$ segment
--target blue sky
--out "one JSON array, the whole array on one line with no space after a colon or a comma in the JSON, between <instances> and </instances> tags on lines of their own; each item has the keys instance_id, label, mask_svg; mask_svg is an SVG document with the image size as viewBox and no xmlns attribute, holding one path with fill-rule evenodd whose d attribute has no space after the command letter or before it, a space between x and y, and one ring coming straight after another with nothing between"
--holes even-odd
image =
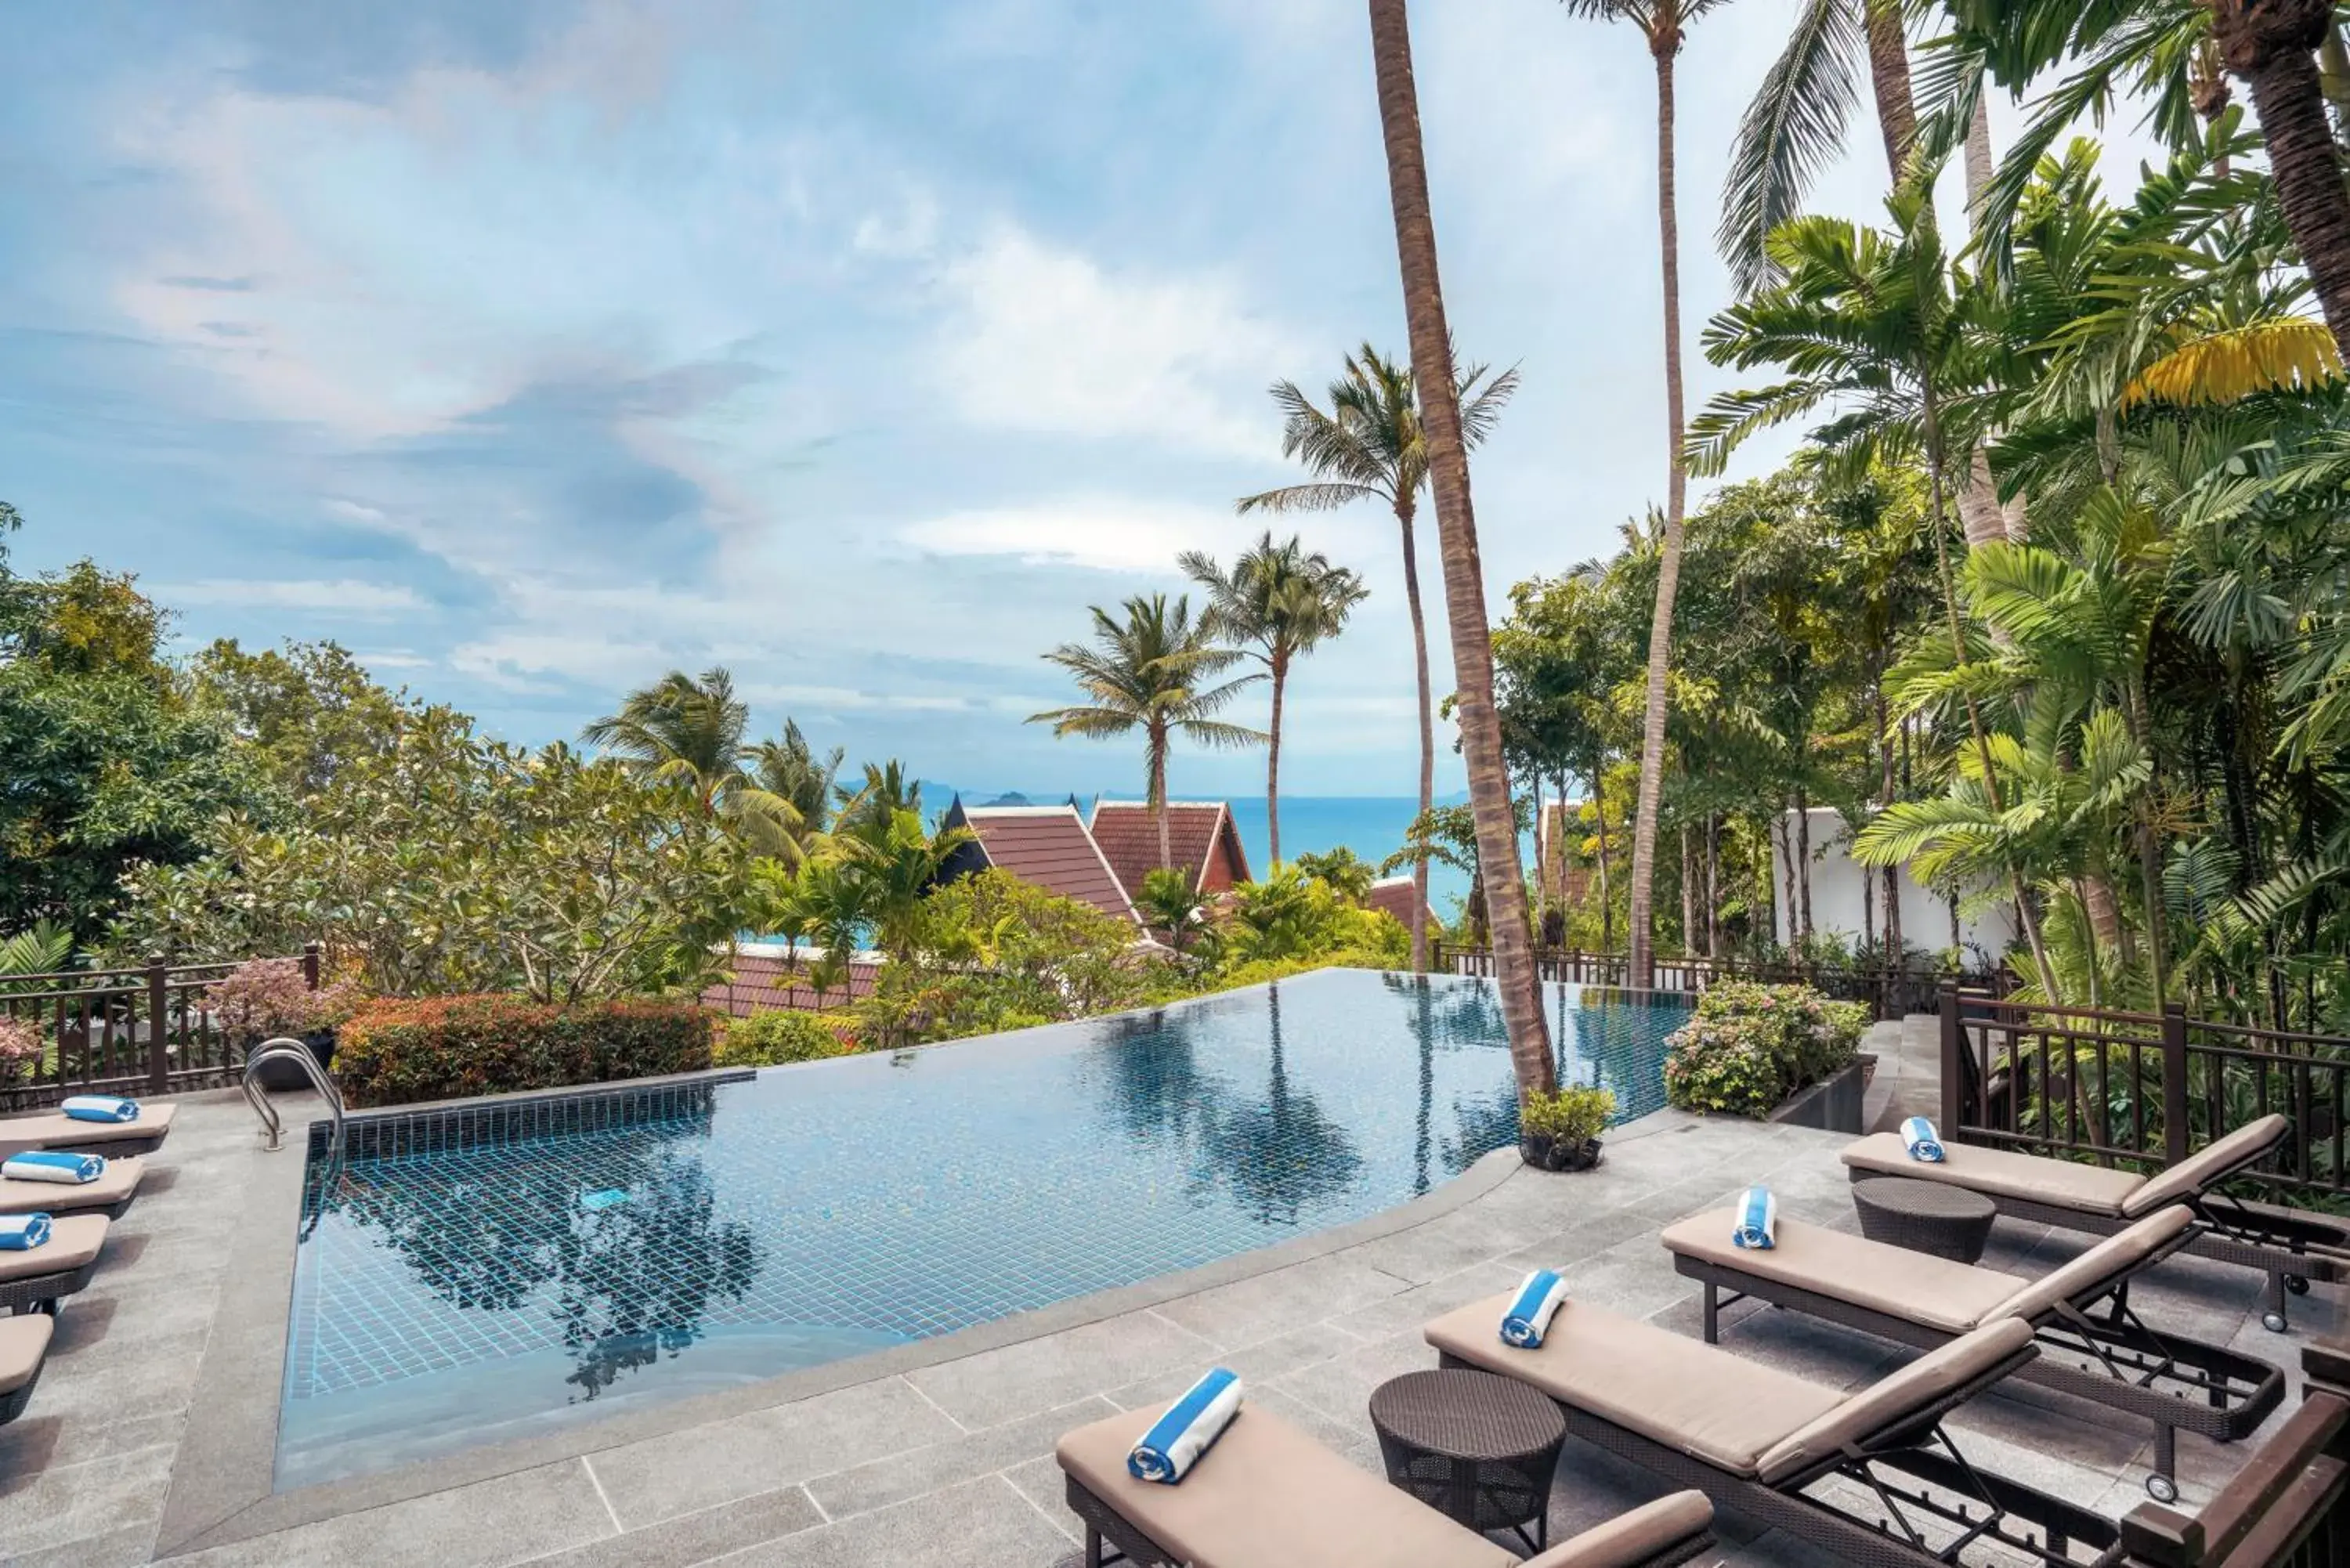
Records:
<instances>
[{"instance_id":1,"label":"blue sky","mask_svg":"<svg viewBox=\"0 0 2350 1568\"><path fill-rule=\"evenodd\" d=\"M691 0L305 6L259 0L96 3L24 13L0 74L1 493L26 514L21 564L53 567L90 553L180 609L183 639L336 637L389 681L462 705L516 741L561 738L663 670L729 664L764 728L791 714L817 740L972 786L1134 793L1132 748L1055 740L1023 716L1068 699L1040 651L1085 631L1087 605L1178 587L1178 548L1233 549L1255 532L1232 498L1288 481L1265 386L1282 377L1318 389L1365 337L1400 355L1404 339L1362 8L1357 0L1207 0L1170 7L1009 0L853 6ZM1536 0L1422 0L1415 31L1448 302L1464 354L1521 366L1525 388L1474 469L1489 593L1612 547L1617 525L1663 492L1651 69L1638 39ZM1369 509L1304 520L1308 541L1362 571L1375 591L1350 632L1295 678L1284 785L1303 794L1406 794L1415 774L1409 651L1392 519ZM1793 13L1788 0L1746 0L1698 25L1681 63L1686 323L1690 338L1727 291L1708 244L1730 130ZM1873 213L1883 171L1866 123L1821 205ZM1261 791L1260 759L1180 755L1180 794ZM1422 576L1441 625L1433 537L1423 538ZM1721 379L1699 363L1691 407Z\"/></svg>"}]
</instances>

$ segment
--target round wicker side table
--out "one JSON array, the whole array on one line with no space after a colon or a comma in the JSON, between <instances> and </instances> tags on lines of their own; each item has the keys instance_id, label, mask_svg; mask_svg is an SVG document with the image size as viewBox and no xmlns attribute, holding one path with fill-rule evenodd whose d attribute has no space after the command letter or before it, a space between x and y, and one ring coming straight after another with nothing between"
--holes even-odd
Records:
<instances>
[{"instance_id":1,"label":"round wicker side table","mask_svg":"<svg viewBox=\"0 0 2350 1568\"><path fill-rule=\"evenodd\" d=\"M1994 1201L1980 1193L1944 1183L1903 1178L1877 1178L1856 1183L1850 1188L1863 1235L1869 1239L1970 1264L1981 1261L1997 1210Z\"/></svg>"},{"instance_id":2,"label":"round wicker side table","mask_svg":"<svg viewBox=\"0 0 2350 1568\"><path fill-rule=\"evenodd\" d=\"M1565 1433L1565 1420L1548 1397L1522 1383L1478 1370L1447 1369L1409 1373L1381 1385L1372 1395L1368 1407L1389 1480L1429 1505L1481 1533L1507 1528L1535 1552L1546 1544L1548 1504L1552 1482Z\"/></svg>"}]
</instances>

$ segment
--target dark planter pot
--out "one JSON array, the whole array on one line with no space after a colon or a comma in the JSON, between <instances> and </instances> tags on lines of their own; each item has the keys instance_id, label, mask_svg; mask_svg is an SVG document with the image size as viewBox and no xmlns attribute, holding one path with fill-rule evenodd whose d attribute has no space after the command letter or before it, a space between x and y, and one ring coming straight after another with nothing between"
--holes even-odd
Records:
<instances>
[{"instance_id":1,"label":"dark planter pot","mask_svg":"<svg viewBox=\"0 0 2350 1568\"><path fill-rule=\"evenodd\" d=\"M1861 1132L1866 1077L1874 1058L1856 1056L1853 1061L1828 1077L1796 1093L1770 1113L1769 1121L1858 1136Z\"/></svg>"},{"instance_id":2,"label":"dark planter pot","mask_svg":"<svg viewBox=\"0 0 2350 1568\"><path fill-rule=\"evenodd\" d=\"M1523 1162L1538 1168L1552 1171L1580 1171L1594 1168L1602 1161L1602 1141L1596 1138L1585 1140L1579 1144L1563 1144L1548 1137L1527 1134L1520 1138L1519 1147Z\"/></svg>"},{"instance_id":3,"label":"dark planter pot","mask_svg":"<svg viewBox=\"0 0 2350 1568\"><path fill-rule=\"evenodd\" d=\"M294 1092L311 1088L310 1079L298 1064L286 1060L274 1060L263 1064L256 1075L256 1080L265 1089L274 1092ZM298 1036L317 1060L322 1069L331 1069L337 1044L336 1032L331 1028Z\"/></svg>"}]
</instances>

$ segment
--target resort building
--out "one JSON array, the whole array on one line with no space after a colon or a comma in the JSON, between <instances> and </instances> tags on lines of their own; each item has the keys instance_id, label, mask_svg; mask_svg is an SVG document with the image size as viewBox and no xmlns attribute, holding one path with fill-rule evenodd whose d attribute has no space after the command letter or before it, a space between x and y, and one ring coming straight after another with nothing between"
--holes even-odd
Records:
<instances>
[{"instance_id":1,"label":"resort building","mask_svg":"<svg viewBox=\"0 0 2350 1568\"><path fill-rule=\"evenodd\" d=\"M1252 879L1242 842L1229 805L1222 802L1169 802L1165 807L1170 850L1167 864L1191 876L1196 891L1210 898ZM1144 877L1162 864L1157 820L1145 802L1097 801L1089 826L1091 835L1130 898L1139 898Z\"/></svg>"},{"instance_id":2,"label":"resort building","mask_svg":"<svg viewBox=\"0 0 2350 1568\"><path fill-rule=\"evenodd\" d=\"M1369 909L1386 913L1409 929L1412 919L1413 896L1413 877L1406 874L1374 882L1366 896L1365 904ZM1433 934L1439 928L1439 919L1432 908L1428 908L1425 928Z\"/></svg>"},{"instance_id":3,"label":"resort building","mask_svg":"<svg viewBox=\"0 0 2350 1568\"><path fill-rule=\"evenodd\" d=\"M941 880L951 880L996 866L1022 880L1141 925L1128 891L1075 805L966 806L958 795L942 820L942 828L969 828L976 839L953 852L942 869Z\"/></svg>"}]
</instances>

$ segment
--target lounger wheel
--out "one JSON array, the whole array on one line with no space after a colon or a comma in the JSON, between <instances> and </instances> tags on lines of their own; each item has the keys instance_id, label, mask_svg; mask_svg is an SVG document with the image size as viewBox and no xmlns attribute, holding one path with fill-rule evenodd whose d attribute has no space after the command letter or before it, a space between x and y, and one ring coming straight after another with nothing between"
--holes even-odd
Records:
<instances>
[{"instance_id":1,"label":"lounger wheel","mask_svg":"<svg viewBox=\"0 0 2350 1568\"><path fill-rule=\"evenodd\" d=\"M2178 1497L2178 1489L2171 1477L2161 1474L2151 1474L2147 1479L2145 1485L2146 1490L2154 1501L2167 1505L2176 1502Z\"/></svg>"},{"instance_id":2,"label":"lounger wheel","mask_svg":"<svg viewBox=\"0 0 2350 1568\"><path fill-rule=\"evenodd\" d=\"M2285 1314L2279 1310L2270 1309L2262 1314L2262 1322L2264 1328L2271 1333L2282 1334L2287 1332L2289 1325Z\"/></svg>"},{"instance_id":3,"label":"lounger wheel","mask_svg":"<svg viewBox=\"0 0 2350 1568\"><path fill-rule=\"evenodd\" d=\"M2284 1287L2292 1293L2297 1295L2307 1295L2311 1288L2310 1282L2306 1277L2295 1274L2286 1274L2283 1278Z\"/></svg>"}]
</instances>

